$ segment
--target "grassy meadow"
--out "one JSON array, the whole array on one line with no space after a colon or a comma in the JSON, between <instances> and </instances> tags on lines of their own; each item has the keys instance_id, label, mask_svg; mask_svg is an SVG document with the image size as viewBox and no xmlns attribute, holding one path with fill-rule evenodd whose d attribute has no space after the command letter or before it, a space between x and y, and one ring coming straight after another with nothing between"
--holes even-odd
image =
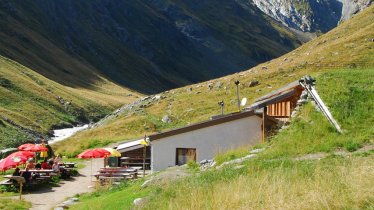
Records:
<instances>
[{"instance_id":1,"label":"grassy meadow","mask_svg":"<svg viewBox=\"0 0 374 210\"><path fill-rule=\"evenodd\" d=\"M131 96L127 96L131 92L108 81L96 84L90 89L75 88L64 86L50 80L15 62L0 56L0 147L18 146L22 141L26 141L34 138L30 132L25 132L25 130L32 130L45 135L53 128L57 126L66 126L73 125L78 122L83 122L94 121L104 116L123 104L134 100L140 95L135 93ZM11 119L13 125L7 120Z\"/></svg>"},{"instance_id":2,"label":"grassy meadow","mask_svg":"<svg viewBox=\"0 0 374 210\"><path fill-rule=\"evenodd\" d=\"M317 78L317 87L322 98L330 108L333 114L344 130L343 134L337 133L320 112L316 111L311 103L306 104L292 121L288 128L275 135L266 143L256 146L267 148L255 158L245 161L240 167L236 165L226 166L221 169L194 172L190 177L145 188L140 187L141 181L127 184L117 189L85 195L81 197L81 202L72 209L109 209L113 208L128 209L276 209L374 209L374 190L372 186L374 182L374 149L363 152L357 152L363 146L374 143L373 115L374 103L368 103L374 100L374 85L372 79L374 75L374 69L344 69L321 74ZM236 158L249 154L250 147L242 148L217 155L216 160L218 164ZM295 158L322 152L326 154L325 158L315 160L311 159L300 160ZM146 197L148 202L135 208L131 201L140 197ZM344 152L348 154L344 156L335 154L335 152Z\"/></svg>"},{"instance_id":3,"label":"grassy meadow","mask_svg":"<svg viewBox=\"0 0 374 210\"><path fill-rule=\"evenodd\" d=\"M15 199L4 198L0 197L0 209L7 210L25 210L31 208L31 204L29 203L30 202L22 201Z\"/></svg>"}]
</instances>

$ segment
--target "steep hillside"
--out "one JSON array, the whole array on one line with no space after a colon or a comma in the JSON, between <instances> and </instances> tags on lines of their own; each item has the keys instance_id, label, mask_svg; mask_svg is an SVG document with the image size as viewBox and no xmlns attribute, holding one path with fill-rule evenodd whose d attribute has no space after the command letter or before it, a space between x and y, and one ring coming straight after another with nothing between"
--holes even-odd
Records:
<instances>
[{"instance_id":1,"label":"steep hillside","mask_svg":"<svg viewBox=\"0 0 374 210\"><path fill-rule=\"evenodd\" d=\"M29 2L5 0L0 2L0 54L34 70L52 80L73 87L90 87L107 79L128 88L145 93L153 93L237 72L286 53L297 47L300 43L294 35L284 27L272 20L251 4L233 0L197 1L162 0L134 1L105 1L101 0L89 1L47 1L38 0Z\"/></svg>"},{"instance_id":2,"label":"steep hillside","mask_svg":"<svg viewBox=\"0 0 374 210\"><path fill-rule=\"evenodd\" d=\"M85 148L100 145L104 145L111 142L116 142L141 136L145 133L151 133L181 126L205 120L221 112L217 102L224 100L226 113L236 111L235 80L240 80L240 97L247 97L250 103L256 98L288 83L294 81L307 74L316 75L338 69L368 69L373 70L374 64L374 41L374 7L372 6L363 12L326 34L279 58L255 67L247 71L210 81L165 92L156 97L145 99L126 107L93 129L83 132L56 146L60 152L70 155L73 155ZM162 118L166 115L171 119L171 123L163 122ZM75 146L71 146L71 142L75 142ZM254 85L256 80L259 85Z\"/></svg>"},{"instance_id":3,"label":"steep hillside","mask_svg":"<svg viewBox=\"0 0 374 210\"><path fill-rule=\"evenodd\" d=\"M268 142L257 146L263 149L253 152L254 148L246 147L223 154L219 154L216 158L217 166L204 170L200 170L197 164L189 164L185 167L175 167L146 178L149 182L143 187L144 180L126 182L109 190L100 190L94 193L80 196L80 203L71 209L275 209L372 209L374 205L374 192L372 186L374 182L374 130L372 129L374 104L367 101L374 101L374 86L371 79L374 75L374 68L371 69L360 69L334 70L327 73L321 73L317 78L317 86L322 97L326 102L346 131L344 134L337 133L323 116L310 103L304 106L289 126ZM243 162L219 167L222 163L248 155L252 157Z\"/></svg>"},{"instance_id":4,"label":"steep hillside","mask_svg":"<svg viewBox=\"0 0 374 210\"><path fill-rule=\"evenodd\" d=\"M17 146L24 141L34 140L43 136L45 139L52 128L71 126L77 123L86 123L90 121L95 121L99 118L109 113L118 106L135 100L139 94L135 93L109 82L102 78L102 82L99 85L91 84L91 89L75 88L60 85L11 60L0 56L0 148L12 147Z\"/></svg>"}]
</instances>

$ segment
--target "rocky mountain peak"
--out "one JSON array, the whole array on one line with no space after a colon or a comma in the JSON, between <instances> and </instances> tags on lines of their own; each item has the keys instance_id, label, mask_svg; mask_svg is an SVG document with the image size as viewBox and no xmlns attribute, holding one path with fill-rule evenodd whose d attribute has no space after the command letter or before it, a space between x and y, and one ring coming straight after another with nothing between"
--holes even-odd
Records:
<instances>
[{"instance_id":1,"label":"rocky mountain peak","mask_svg":"<svg viewBox=\"0 0 374 210\"><path fill-rule=\"evenodd\" d=\"M374 0L249 0L263 12L288 27L294 29L304 32L326 32L337 26L340 22L348 19L353 15L369 6Z\"/></svg>"}]
</instances>

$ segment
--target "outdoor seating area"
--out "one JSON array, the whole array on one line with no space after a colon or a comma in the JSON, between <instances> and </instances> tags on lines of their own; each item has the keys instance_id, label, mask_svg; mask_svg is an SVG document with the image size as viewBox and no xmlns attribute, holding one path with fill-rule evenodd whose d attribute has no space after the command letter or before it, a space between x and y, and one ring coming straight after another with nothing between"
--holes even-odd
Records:
<instances>
[{"instance_id":1,"label":"outdoor seating area","mask_svg":"<svg viewBox=\"0 0 374 210\"><path fill-rule=\"evenodd\" d=\"M115 166L110 167L111 165L108 160L111 158L117 160L122 155L117 150L110 148L96 148L94 149L89 149L81 153L76 157L81 158L91 159L96 158L104 158L104 167L100 168L96 173L92 173L91 176L95 178L95 182L100 185L115 184L125 180L134 179L138 179L138 170L143 167L119 167L116 163Z\"/></svg>"},{"instance_id":2,"label":"outdoor seating area","mask_svg":"<svg viewBox=\"0 0 374 210\"><path fill-rule=\"evenodd\" d=\"M53 177L65 179L69 178L76 173L76 163L60 163L58 172L52 169L47 169L37 168L31 169L27 168L23 169L16 168L12 174L5 175L3 176L4 180L0 182L0 185L9 187L10 189L13 185L17 190L22 183L23 188L26 188L30 190L35 189L39 185L47 184L53 182Z\"/></svg>"},{"instance_id":3,"label":"outdoor seating area","mask_svg":"<svg viewBox=\"0 0 374 210\"><path fill-rule=\"evenodd\" d=\"M59 155L55 156L49 153L47 148L43 142L41 145L35 144L24 144L18 147L18 151L12 153L0 161L0 169L4 174L3 179L0 183L0 186L5 186L7 190L14 190L19 191L21 196L23 190L32 190L36 189L40 186L52 183L56 183L57 179L69 179L72 175L77 174L76 167L76 163L70 162L63 162L61 157ZM15 169L11 174L5 172L11 169Z\"/></svg>"}]
</instances>

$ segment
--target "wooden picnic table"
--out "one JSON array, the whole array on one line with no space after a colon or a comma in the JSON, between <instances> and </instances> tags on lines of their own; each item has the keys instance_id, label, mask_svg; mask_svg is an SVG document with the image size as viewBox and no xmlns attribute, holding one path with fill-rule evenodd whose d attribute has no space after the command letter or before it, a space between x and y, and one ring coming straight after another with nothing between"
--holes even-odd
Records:
<instances>
[{"instance_id":1,"label":"wooden picnic table","mask_svg":"<svg viewBox=\"0 0 374 210\"><path fill-rule=\"evenodd\" d=\"M126 178L122 177L111 177L103 176L99 176L98 179L101 185L108 184L110 185L114 183L112 182L119 182L123 180L124 179Z\"/></svg>"},{"instance_id":2,"label":"wooden picnic table","mask_svg":"<svg viewBox=\"0 0 374 210\"><path fill-rule=\"evenodd\" d=\"M115 171L113 172L118 171L133 172L137 171L137 169L136 168L132 168L118 167L110 167L106 168L100 168L99 172L100 171L109 171L107 172L111 171Z\"/></svg>"},{"instance_id":3,"label":"wooden picnic table","mask_svg":"<svg viewBox=\"0 0 374 210\"><path fill-rule=\"evenodd\" d=\"M98 173L92 175L95 176L98 180L100 176L106 177L119 177L136 179L138 174L137 169L127 168L121 168L118 167L114 168L101 168L98 172Z\"/></svg>"},{"instance_id":4,"label":"wooden picnic table","mask_svg":"<svg viewBox=\"0 0 374 210\"><path fill-rule=\"evenodd\" d=\"M29 169L28 171L32 173L52 173L55 171L51 169ZM23 169L19 171L24 172L27 170Z\"/></svg>"},{"instance_id":5,"label":"wooden picnic table","mask_svg":"<svg viewBox=\"0 0 374 210\"><path fill-rule=\"evenodd\" d=\"M57 174L54 170L50 169L29 169L29 172L32 173L37 173L41 175L45 175L48 176L52 175L53 176L57 175ZM24 172L27 170L24 169L19 171Z\"/></svg>"},{"instance_id":6,"label":"wooden picnic table","mask_svg":"<svg viewBox=\"0 0 374 210\"><path fill-rule=\"evenodd\" d=\"M66 162L64 163L60 163L59 166L62 166L66 168L76 168L76 163L74 162Z\"/></svg>"},{"instance_id":7,"label":"wooden picnic table","mask_svg":"<svg viewBox=\"0 0 374 210\"><path fill-rule=\"evenodd\" d=\"M135 173L96 173L91 176L93 176L97 177L96 178L101 176L110 177L126 177L124 178L132 176Z\"/></svg>"},{"instance_id":8,"label":"wooden picnic table","mask_svg":"<svg viewBox=\"0 0 374 210\"><path fill-rule=\"evenodd\" d=\"M21 176L6 175L3 177L9 180L7 181L13 181L13 180L17 183L18 183L22 181L22 183L25 183L25 178ZM10 182L8 183L12 183L14 182ZM4 183L5 185L5 182Z\"/></svg>"},{"instance_id":9,"label":"wooden picnic table","mask_svg":"<svg viewBox=\"0 0 374 210\"><path fill-rule=\"evenodd\" d=\"M21 176L5 175L4 178L6 178L10 181L10 185L19 186L19 191L20 193L19 198L21 201L22 196L22 192L23 184L24 183L26 182L25 178Z\"/></svg>"},{"instance_id":10,"label":"wooden picnic table","mask_svg":"<svg viewBox=\"0 0 374 210\"><path fill-rule=\"evenodd\" d=\"M20 195L20 197L21 199L22 189L25 186L29 188L39 184L47 183L51 180L50 176L40 176L30 180L29 182L26 182L25 178L23 176L19 176L7 175L3 177L7 179L9 179L0 183L0 185L4 185L13 186L19 187Z\"/></svg>"}]
</instances>

